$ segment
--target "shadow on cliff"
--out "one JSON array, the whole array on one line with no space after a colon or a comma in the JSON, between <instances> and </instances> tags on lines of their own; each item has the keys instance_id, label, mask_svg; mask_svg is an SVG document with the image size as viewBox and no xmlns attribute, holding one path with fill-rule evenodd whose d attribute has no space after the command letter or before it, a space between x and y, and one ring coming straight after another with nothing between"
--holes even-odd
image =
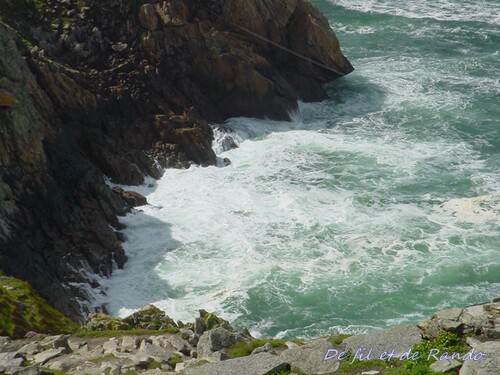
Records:
<instances>
[{"instance_id":1,"label":"shadow on cliff","mask_svg":"<svg viewBox=\"0 0 500 375\"><path fill-rule=\"evenodd\" d=\"M183 243L173 238L171 231L171 224L155 218L138 208L121 220L127 227L124 231L127 240L122 244L129 259L122 270L115 270L112 277L104 282L107 289L107 296L103 302L111 314L115 315L127 313L131 310L139 309L147 305L172 298L174 292L169 284L159 276L158 269L165 260L165 255L169 252L181 247Z\"/></svg>"},{"instance_id":2,"label":"shadow on cliff","mask_svg":"<svg viewBox=\"0 0 500 375\"><path fill-rule=\"evenodd\" d=\"M324 87L329 96L327 100L317 103L301 103L298 110L291 114L292 122L252 118L247 117L231 118L219 125L222 129L235 132L244 139L256 139L274 133L301 130L319 131L352 123L353 119L365 117L371 114L383 111L386 103L387 93L385 89L369 78L360 74L353 73L350 77L337 80Z\"/></svg>"}]
</instances>

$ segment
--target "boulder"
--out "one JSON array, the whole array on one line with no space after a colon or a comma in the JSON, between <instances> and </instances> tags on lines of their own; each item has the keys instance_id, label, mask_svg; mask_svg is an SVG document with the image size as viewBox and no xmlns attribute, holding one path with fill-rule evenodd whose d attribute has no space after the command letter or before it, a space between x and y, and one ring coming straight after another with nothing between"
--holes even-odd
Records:
<instances>
[{"instance_id":1,"label":"boulder","mask_svg":"<svg viewBox=\"0 0 500 375\"><path fill-rule=\"evenodd\" d=\"M357 335L346 338L343 342L350 351L355 354L357 350L365 348L365 354L372 350L372 354L377 358L384 352L390 352L395 348L396 355L400 355L422 341L422 336L420 330L414 326L400 326L371 332L366 334Z\"/></svg>"},{"instance_id":2,"label":"boulder","mask_svg":"<svg viewBox=\"0 0 500 375\"><path fill-rule=\"evenodd\" d=\"M261 353L255 355L234 359L216 363L209 363L193 367L189 367L184 370L184 375L259 375L271 375L271 374L290 370L290 365L279 357L266 353Z\"/></svg>"},{"instance_id":3,"label":"boulder","mask_svg":"<svg viewBox=\"0 0 500 375\"><path fill-rule=\"evenodd\" d=\"M303 345L288 349L281 354L280 359L290 364L293 368L297 368L309 375L333 375L339 367L340 364L338 360L331 359L333 360L324 361L325 355L332 346L326 339L322 338L308 342Z\"/></svg>"},{"instance_id":4,"label":"boulder","mask_svg":"<svg viewBox=\"0 0 500 375\"><path fill-rule=\"evenodd\" d=\"M50 360L58 357L68 353L67 349L63 347L60 347L56 349L50 349L42 352L36 355L35 356L33 362L37 364L44 364Z\"/></svg>"},{"instance_id":5,"label":"boulder","mask_svg":"<svg viewBox=\"0 0 500 375\"><path fill-rule=\"evenodd\" d=\"M264 344L264 345L253 350L251 354L253 355L261 353L266 353L266 352L271 354L276 355L276 351L275 353L273 346L269 343Z\"/></svg>"},{"instance_id":6,"label":"boulder","mask_svg":"<svg viewBox=\"0 0 500 375\"><path fill-rule=\"evenodd\" d=\"M246 341L246 339L236 333L231 332L224 328L219 327L212 330L205 332L200 338L197 346L198 356L200 358L209 357L214 353L229 347L239 341Z\"/></svg>"},{"instance_id":7,"label":"boulder","mask_svg":"<svg viewBox=\"0 0 500 375\"><path fill-rule=\"evenodd\" d=\"M474 349L476 354L482 352L488 355L477 360L465 360L459 373L461 375L491 375L500 373L500 341L490 341L477 345Z\"/></svg>"},{"instance_id":8,"label":"boulder","mask_svg":"<svg viewBox=\"0 0 500 375\"><path fill-rule=\"evenodd\" d=\"M437 361L430 365L430 369L435 372L443 373L447 373L460 368L462 365L462 363L454 359L448 360L450 359L445 359L447 360Z\"/></svg>"}]
</instances>

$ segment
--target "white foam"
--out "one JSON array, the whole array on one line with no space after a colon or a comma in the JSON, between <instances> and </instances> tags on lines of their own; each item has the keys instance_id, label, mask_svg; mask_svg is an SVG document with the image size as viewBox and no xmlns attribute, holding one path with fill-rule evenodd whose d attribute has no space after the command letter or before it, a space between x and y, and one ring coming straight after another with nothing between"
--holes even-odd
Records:
<instances>
[{"instance_id":1,"label":"white foam","mask_svg":"<svg viewBox=\"0 0 500 375\"><path fill-rule=\"evenodd\" d=\"M461 1L451 0L423 0L415 2L400 0L328 0L334 4L349 9L367 13L389 14L395 16L418 19L427 18L442 21L466 21L483 22L498 26L500 23L500 5L498 1L492 0L465 0Z\"/></svg>"}]
</instances>

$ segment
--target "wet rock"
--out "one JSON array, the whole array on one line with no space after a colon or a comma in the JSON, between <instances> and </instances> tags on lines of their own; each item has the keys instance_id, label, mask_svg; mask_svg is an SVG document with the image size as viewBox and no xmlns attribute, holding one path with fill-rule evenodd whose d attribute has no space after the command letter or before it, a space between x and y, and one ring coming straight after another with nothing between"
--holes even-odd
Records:
<instances>
[{"instance_id":1,"label":"wet rock","mask_svg":"<svg viewBox=\"0 0 500 375\"><path fill-rule=\"evenodd\" d=\"M119 187L115 187L111 190L117 194L132 207L137 207L145 205L147 205L147 198L138 193L133 191L126 191L123 189Z\"/></svg>"}]
</instances>

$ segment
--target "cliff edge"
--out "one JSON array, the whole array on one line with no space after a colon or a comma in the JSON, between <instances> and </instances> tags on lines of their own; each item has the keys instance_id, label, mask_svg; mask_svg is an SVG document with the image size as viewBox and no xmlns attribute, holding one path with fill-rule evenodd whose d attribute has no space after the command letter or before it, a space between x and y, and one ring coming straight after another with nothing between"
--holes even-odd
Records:
<instances>
[{"instance_id":1,"label":"cliff edge","mask_svg":"<svg viewBox=\"0 0 500 375\"><path fill-rule=\"evenodd\" d=\"M221 121L233 116L252 116L286 120L299 99L306 101L322 100L327 96L321 86L354 70L341 51L338 41L325 18L308 1L300 0L266 1L262 0L158 1L114 0L24 0L0 2L0 269L7 274L27 281L58 310L80 322L91 311L95 293L103 293L96 276L109 277L113 269L124 265L126 257L120 244L124 239L117 216L125 214L133 206L144 202L138 197L108 186L106 179L119 184L142 184L145 174L158 178L165 167L185 168L192 163L205 166L216 164L216 157L211 148L213 133L207 121Z\"/></svg>"}]
</instances>

